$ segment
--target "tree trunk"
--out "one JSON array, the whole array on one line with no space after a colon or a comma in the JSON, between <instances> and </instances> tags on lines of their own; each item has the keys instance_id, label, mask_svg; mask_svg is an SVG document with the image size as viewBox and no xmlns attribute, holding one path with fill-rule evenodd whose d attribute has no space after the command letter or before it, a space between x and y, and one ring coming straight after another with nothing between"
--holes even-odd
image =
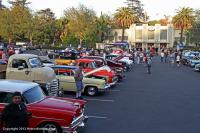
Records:
<instances>
[{"instance_id":1,"label":"tree trunk","mask_svg":"<svg viewBox=\"0 0 200 133\"><path fill-rule=\"evenodd\" d=\"M33 38L31 34L29 38L30 42L31 47L33 43Z\"/></svg>"},{"instance_id":2,"label":"tree trunk","mask_svg":"<svg viewBox=\"0 0 200 133\"><path fill-rule=\"evenodd\" d=\"M11 43L11 38L9 38L9 46Z\"/></svg>"},{"instance_id":3,"label":"tree trunk","mask_svg":"<svg viewBox=\"0 0 200 133\"><path fill-rule=\"evenodd\" d=\"M82 39L79 39L80 48L82 48Z\"/></svg>"},{"instance_id":4,"label":"tree trunk","mask_svg":"<svg viewBox=\"0 0 200 133\"><path fill-rule=\"evenodd\" d=\"M123 43L124 39L124 36L125 28L122 28L122 36L121 40Z\"/></svg>"},{"instance_id":5,"label":"tree trunk","mask_svg":"<svg viewBox=\"0 0 200 133\"><path fill-rule=\"evenodd\" d=\"M180 38L180 42L182 45L183 41L183 30L185 29L181 28Z\"/></svg>"}]
</instances>

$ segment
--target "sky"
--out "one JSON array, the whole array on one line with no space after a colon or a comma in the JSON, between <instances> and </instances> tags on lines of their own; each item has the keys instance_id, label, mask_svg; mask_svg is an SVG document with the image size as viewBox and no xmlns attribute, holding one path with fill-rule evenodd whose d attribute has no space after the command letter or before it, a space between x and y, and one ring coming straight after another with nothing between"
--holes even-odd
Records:
<instances>
[{"instance_id":1,"label":"sky","mask_svg":"<svg viewBox=\"0 0 200 133\"><path fill-rule=\"evenodd\" d=\"M97 15L101 15L101 12L105 13L112 14L116 11L117 8L124 6L127 6L123 3L127 0L28 0L32 3L28 6L35 11L40 10L40 9L51 8L58 18L62 16L65 9L71 7L76 7L81 4L93 9L96 11ZM199 0L141 0L142 4L144 4L144 8L147 13L148 16L150 16L150 20L152 20L164 18L164 15L171 16L172 16L176 13L175 9L179 9L181 7L190 7L196 9L200 8L200 4ZM8 5L7 0L2 0L2 1L4 5Z\"/></svg>"}]
</instances>

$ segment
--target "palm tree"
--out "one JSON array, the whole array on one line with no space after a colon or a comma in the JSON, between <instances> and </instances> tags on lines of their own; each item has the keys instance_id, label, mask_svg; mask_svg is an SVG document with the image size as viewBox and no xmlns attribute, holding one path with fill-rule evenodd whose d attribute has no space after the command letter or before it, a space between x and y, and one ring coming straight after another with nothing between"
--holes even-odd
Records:
<instances>
[{"instance_id":1,"label":"palm tree","mask_svg":"<svg viewBox=\"0 0 200 133\"><path fill-rule=\"evenodd\" d=\"M124 34L125 28L127 28L134 22L135 18L134 14L130 8L126 7L122 7L118 9L117 10L117 11L114 15L114 19L116 24L120 26L122 29L122 38L121 40L123 43L124 39Z\"/></svg>"},{"instance_id":2,"label":"palm tree","mask_svg":"<svg viewBox=\"0 0 200 133\"><path fill-rule=\"evenodd\" d=\"M184 7L182 8L178 10L177 9L177 14L174 16L172 21L175 27L176 28L181 30L180 37L180 42L182 45L183 39L183 35L184 31L192 27L192 24L194 20L193 11L193 9L188 7L186 8Z\"/></svg>"}]
</instances>

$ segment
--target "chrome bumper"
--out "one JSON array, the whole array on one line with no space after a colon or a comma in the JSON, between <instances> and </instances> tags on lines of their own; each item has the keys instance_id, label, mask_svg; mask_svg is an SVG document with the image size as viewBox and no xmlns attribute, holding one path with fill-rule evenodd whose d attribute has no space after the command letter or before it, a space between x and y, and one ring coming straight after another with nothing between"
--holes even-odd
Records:
<instances>
[{"instance_id":1,"label":"chrome bumper","mask_svg":"<svg viewBox=\"0 0 200 133\"><path fill-rule=\"evenodd\" d=\"M104 92L110 88L111 87L110 84L106 84L108 85L105 85L105 87L97 90L100 92Z\"/></svg>"},{"instance_id":2,"label":"chrome bumper","mask_svg":"<svg viewBox=\"0 0 200 133\"><path fill-rule=\"evenodd\" d=\"M115 85L118 81L117 80L109 84L111 86Z\"/></svg>"},{"instance_id":3,"label":"chrome bumper","mask_svg":"<svg viewBox=\"0 0 200 133\"><path fill-rule=\"evenodd\" d=\"M78 133L81 129L85 127L88 119L88 116L84 116L82 113L82 115L77 118L77 119L73 121L70 127L60 127L62 128L62 132L65 133Z\"/></svg>"}]
</instances>

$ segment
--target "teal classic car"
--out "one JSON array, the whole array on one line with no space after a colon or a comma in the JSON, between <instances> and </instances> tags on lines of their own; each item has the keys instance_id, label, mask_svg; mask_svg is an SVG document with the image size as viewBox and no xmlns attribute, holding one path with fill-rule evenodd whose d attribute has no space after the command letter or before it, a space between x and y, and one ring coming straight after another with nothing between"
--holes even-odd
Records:
<instances>
[{"instance_id":1,"label":"teal classic car","mask_svg":"<svg viewBox=\"0 0 200 133\"><path fill-rule=\"evenodd\" d=\"M58 65L54 66L51 66L51 68L53 68L59 80L60 89L64 91L71 91L75 92L76 90L76 86L74 76L74 70L77 69L77 66L71 66ZM84 86L83 93L84 93L90 96L94 96L98 94L100 92L105 92L110 86L105 83L107 82L103 79L90 78L86 76L89 75L86 73L85 72L83 80ZM91 75L91 72L90 73Z\"/></svg>"}]
</instances>

